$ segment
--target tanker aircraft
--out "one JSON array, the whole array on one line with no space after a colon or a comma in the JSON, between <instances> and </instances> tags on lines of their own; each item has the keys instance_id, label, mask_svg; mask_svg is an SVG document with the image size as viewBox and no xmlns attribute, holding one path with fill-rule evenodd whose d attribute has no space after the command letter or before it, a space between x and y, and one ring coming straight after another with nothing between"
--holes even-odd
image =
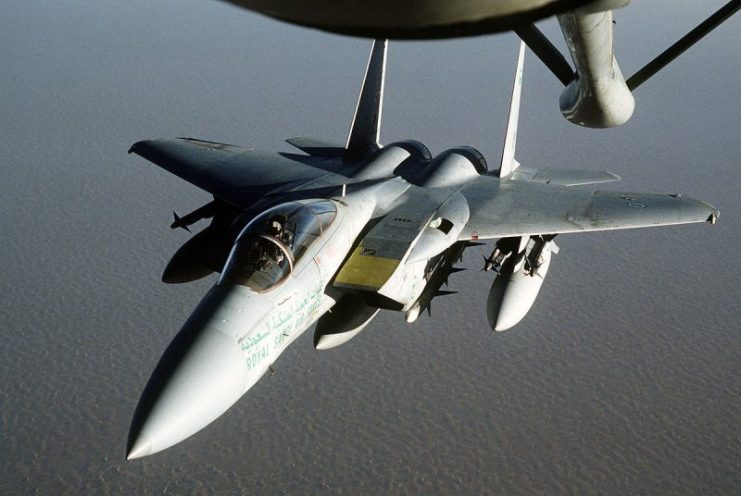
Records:
<instances>
[{"instance_id":1,"label":"tanker aircraft","mask_svg":"<svg viewBox=\"0 0 741 496\"><path fill-rule=\"evenodd\" d=\"M221 274L166 350L146 386L133 418L127 445L128 460L156 453L183 441L219 417L267 372L285 348L314 324L314 346L320 350L337 347L357 335L382 310L400 312L408 323L414 322L436 297L450 292L441 290L467 247L497 240L483 267L496 275L488 296L486 312L491 328L500 332L516 325L533 305L557 248L553 239L560 234L706 222L714 223L719 212L707 203L677 194L649 194L607 191L593 185L621 179L610 172L521 168L515 156L525 46L521 43L500 167L490 170L483 154L469 146L454 147L434 157L424 145L411 139L382 146L379 141L387 42L379 39L374 43L349 136L344 147L301 137L286 140L303 153L264 152L216 142L187 138L149 140L133 144L131 151L212 194L214 200L184 217L175 216L172 228L186 228L205 218L212 222L177 250L163 273L164 283L185 283L217 272Z\"/></svg>"},{"instance_id":2,"label":"tanker aircraft","mask_svg":"<svg viewBox=\"0 0 741 496\"><path fill-rule=\"evenodd\" d=\"M629 0L459 0L453 2L442 2L438 0L409 0L401 2L394 0L324 0L320 2L313 0L225 0L230 3L283 21L336 33L372 38L417 39L447 38L508 31L525 22L533 22L553 15L596 3L609 4L602 9L624 4Z\"/></svg>"},{"instance_id":3,"label":"tanker aircraft","mask_svg":"<svg viewBox=\"0 0 741 496\"><path fill-rule=\"evenodd\" d=\"M371 2L352 0L329 0L321 2L310 0L226 0L231 3L285 21L338 33L377 38L420 39L459 37L514 30L565 86L559 98L561 114L572 123L591 128L607 128L625 124L633 114L635 102L631 92L740 9L741 0L731 0L725 5L626 80L623 76L614 54L613 35L613 10L627 6L631 0L458 0L454 2L442 2L438 0L417 0L401 2L394 0L375 0ZM533 23L537 20L556 14L575 69Z\"/></svg>"}]
</instances>

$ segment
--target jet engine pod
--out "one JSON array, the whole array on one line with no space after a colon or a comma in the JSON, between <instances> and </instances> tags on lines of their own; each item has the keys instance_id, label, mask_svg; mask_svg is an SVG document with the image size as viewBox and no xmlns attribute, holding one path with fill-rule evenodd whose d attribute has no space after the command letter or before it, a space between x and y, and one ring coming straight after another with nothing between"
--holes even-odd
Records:
<instances>
[{"instance_id":1,"label":"jet engine pod","mask_svg":"<svg viewBox=\"0 0 741 496\"><path fill-rule=\"evenodd\" d=\"M429 188L460 186L487 172L488 167L483 154L474 148L466 146L461 146L443 152L435 158L425 170L422 180L419 185Z\"/></svg>"},{"instance_id":2,"label":"jet engine pod","mask_svg":"<svg viewBox=\"0 0 741 496\"><path fill-rule=\"evenodd\" d=\"M330 311L322 316L317 322L314 337L314 347L319 350L326 350L342 345L354 337L368 325L381 309L368 306L362 298L353 293L345 293Z\"/></svg>"},{"instance_id":3,"label":"jet engine pod","mask_svg":"<svg viewBox=\"0 0 741 496\"><path fill-rule=\"evenodd\" d=\"M469 219L470 213L468 204L464 196L457 192L440 207L428 224L422 230L414 244L405 263L413 263L424 260L429 260L452 246L457 241L458 236Z\"/></svg>"},{"instance_id":4,"label":"jet engine pod","mask_svg":"<svg viewBox=\"0 0 741 496\"><path fill-rule=\"evenodd\" d=\"M490 289L487 300L487 317L490 327L496 331L503 331L511 328L520 322L531 308L538 294L548 270L550 263L552 251L557 248L553 242L532 237L528 242L525 251L511 256L504 262Z\"/></svg>"},{"instance_id":5,"label":"jet engine pod","mask_svg":"<svg viewBox=\"0 0 741 496\"><path fill-rule=\"evenodd\" d=\"M530 22L589 3L593 0L460 0L449 2L437 0L376 0L372 1L342 0L326 0L319 2L312 0L226 0L231 3L260 13L292 23L338 33L375 38L422 39L460 37L509 30L522 23Z\"/></svg>"},{"instance_id":6,"label":"jet engine pod","mask_svg":"<svg viewBox=\"0 0 741 496\"><path fill-rule=\"evenodd\" d=\"M179 248L169 261L162 276L162 281L169 284L186 283L205 277L212 273L221 271L234 241L234 236L229 236L228 232L209 227L195 235Z\"/></svg>"},{"instance_id":7,"label":"jet engine pod","mask_svg":"<svg viewBox=\"0 0 741 496\"><path fill-rule=\"evenodd\" d=\"M385 146L381 149L370 155L362 162L359 165L360 170L353 175L355 181L366 180L370 180L386 178L393 176L396 170L410 158L412 158L412 167L416 167L419 163L423 163L431 159L429 150L422 144L412 140L397 142Z\"/></svg>"}]
</instances>

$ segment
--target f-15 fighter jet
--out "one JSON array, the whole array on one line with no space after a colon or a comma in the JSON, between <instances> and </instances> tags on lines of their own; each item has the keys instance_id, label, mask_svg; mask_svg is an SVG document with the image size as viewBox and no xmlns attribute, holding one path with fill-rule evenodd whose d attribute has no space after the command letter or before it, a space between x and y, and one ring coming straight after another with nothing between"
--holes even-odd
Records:
<instances>
[{"instance_id":1,"label":"f-15 fighter jet","mask_svg":"<svg viewBox=\"0 0 741 496\"><path fill-rule=\"evenodd\" d=\"M131 425L127 448L128 460L150 455L179 443L213 422L246 393L268 370L290 343L314 325L314 347L325 350L343 344L362 331L381 310L400 312L409 323L415 321L440 292L466 247L487 240L498 239L486 266L497 274L488 296L487 315L491 328L500 332L517 324L532 306L557 248L553 241L558 234L716 221L719 212L709 204L676 194L645 194L608 191L584 186L620 180L614 173L524 168L514 158L525 46L520 49L504 147L499 168L490 171L484 156L472 147L452 148L435 157L418 141L399 141L381 147L379 137L387 42L375 41L347 143L340 147L299 137L287 141L305 153L264 152L196 139L167 139L137 142L130 150L214 195L214 201L174 221L172 227L186 227L208 217L212 222L176 252L163 273L164 282L188 282L218 271L220 276L166 350L144 390Z\"/></svg>"}]
</instances>

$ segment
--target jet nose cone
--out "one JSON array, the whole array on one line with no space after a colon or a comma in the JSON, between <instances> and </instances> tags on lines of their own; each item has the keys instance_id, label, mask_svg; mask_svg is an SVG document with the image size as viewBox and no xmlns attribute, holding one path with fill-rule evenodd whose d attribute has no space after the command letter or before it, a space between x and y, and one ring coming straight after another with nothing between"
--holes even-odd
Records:
<instances>
[{"instance_id":1,"label":"jet nose cone","mask_svg":"<svg viewBox=\"0 0 741 496\"><path fill-rule=\"evenodd\" d=\"M216 419L240 398L245 391L248 377L244 358L235 340L217 329L187 324L169 346L152 375L139 402L130 428L127 446L127 459L131 460L159 452L189 437Z\"/></svg>"}]
</instances>

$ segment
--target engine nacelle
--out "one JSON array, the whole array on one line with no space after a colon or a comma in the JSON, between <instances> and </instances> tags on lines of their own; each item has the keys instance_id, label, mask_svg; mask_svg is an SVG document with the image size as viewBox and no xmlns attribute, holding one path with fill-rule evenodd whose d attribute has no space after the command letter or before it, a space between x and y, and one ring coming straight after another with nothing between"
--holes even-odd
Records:
<instances>
[{"instance_id":1,"label":"engine nacelle","mask_svg":"<svg viewBox=\"0 0 741 496\"><path fill-rule=\"evenodd\" d=\"M317 350L325 350L337 347L347 342L358 334L370 323L381 309L367 305L361 297L355 294L347 293L340 298L330 311L323 315L317 322L314 337L314 345Z\"/></svg>"},{"instance_id":2,"label":"engine nacelle","mask_svg":"<svg viewBox=\"0 0 741 496\"><path fill-rule=\"evenodd\" d=\"M468 204L464 196L459 193L455 193L437 210L413 241L407 257L403 258L392 274L378 290L378 294L400 303L406 307L417 300L425 289L430 278L430 270L438 265L441 256L445 257L444 252L450 252L458 242L458 237L469 218L470 214Z\"/></svg>"},{"instance_id":3,"label":"engine nacelle","mask_svg":"<svg viewBox=\"0 0 741 496\"><path fill-rule=\"evenodd\" d=\"M424 177L414 182L423 187L430 188L459 186L487 172L487 165L486 160L480 152L472 147L463 146L447 150L439 155L425 168Z\"/></svg>"},{"instance_id":4,"label":"engine nacelle","mask_svg":"<svg viewBox=\"0 0 741 496\"><path fill-rule=\"evenodd\" d=\"M415 242L407 259L406 263L412 263L424 260L428 260L449 248L457 242L458 236L468 221L470 216L469 206L464 196L457 192L441 206L433 217L423 229Z\"/></svg>"},{"instance_id":5,"label":"engine nacelle","mask_svg":"<svg viewBox=\"0 0 741 496\"><path fill-rule=\"evenodd\" d=\"M490 289L487 300L487 317L490 327L496 331L503 331L511 328L520 322L528 312L534 303L549 268L552 252L557 251L557 247L553 241L544 239L540 236L529 238L523 251L512 253L504 262Z\"/></svg>"},{"instance_id":6,"label":"engine nacelle","mask_svg":"<svg viewBox=\"0 0 741 496\"><path fill-rule=\"evenodd\" d=\"M418 141L409 140L407 141L398 141L385 146L371 155L365 160L358 165L359 171L353 175L353 180L367 180L380 179L393 176L399 167L408 159L416 163L422 163L427 162L431 159L430 152L427 147Z\"/></svg>"},{"instance_id":7,"label":"engine nacelle","mask_svg":"<svg viewBox=\"0 0 741 496\"><path fill-rule=\"evenodd\" d=\"M207 276L214 272L220 272L226 261L234 241L234 236L230 236L226 230L217 230L212 227L208 227L195 235L179 248L169 261L162 276L162 281L169 284L173 284L191 282Z\"/></svg>"},{"instance_id":8,"label":"engine nacelle","mask_svg":"<svg viewBox=\"0 0 741 496\"><path fill-rule=\"evenodd\" d=\"M612 11L591 13L572 12L558 16L563 33L568 45L576 70L576 77L562 92L559 99L560 109L566 119L578 125L594 128L607 128L621 125L628 121L632 115L635 104L634 98L627 86L613 53Z\"/></svg>"}]
</instances>

